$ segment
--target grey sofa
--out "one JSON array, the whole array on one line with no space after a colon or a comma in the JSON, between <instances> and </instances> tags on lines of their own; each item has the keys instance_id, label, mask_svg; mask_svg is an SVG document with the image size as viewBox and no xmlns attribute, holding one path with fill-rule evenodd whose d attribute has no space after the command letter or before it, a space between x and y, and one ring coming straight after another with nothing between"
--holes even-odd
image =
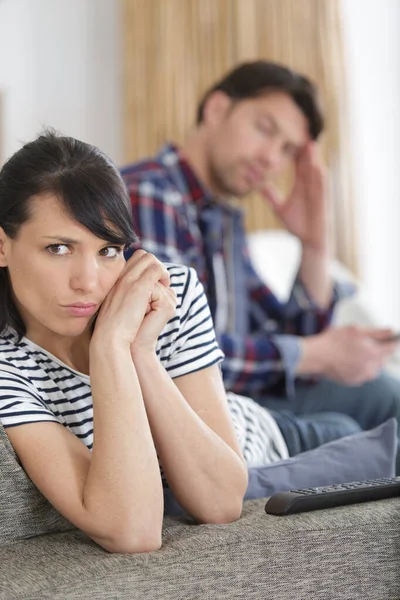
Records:
<instances>
[{"instance_id":1,"label":"grey sofa","mask_svg":"<svg viewBox=\"0 0 400 600\"><path fill-rule=\"evenodd\" d=\"M265 500L247 501L245 505L242 518L231 525L191 525L183 519L167 517L165 521L162 549L151 554L135 555L108 554L77 530L42 535L13 543L7 542L0 549L0 600L91 600L114 599L139 600L232 600L236 599L301 600L383 600L400 600L400 498L284 517L269 516L264 513Z\"/></svg>"},{"instance_id":2,"label":"grey sofa","mask_svg":"<svg viewBox=\"0 0 400 600\"><path fill-rule=\"evenodd\" d=\"M243 600L400 600L400 498L282 517L269 516L264 512L265 500L245 501L242 519L228 525L194 525L184 518L165 517L162 548L154 553L138 555L123 555L109 554L76 529L57 512L40 493L23 470L4 430L0 423L0 600Z\"/></svg>"}]
</instances>

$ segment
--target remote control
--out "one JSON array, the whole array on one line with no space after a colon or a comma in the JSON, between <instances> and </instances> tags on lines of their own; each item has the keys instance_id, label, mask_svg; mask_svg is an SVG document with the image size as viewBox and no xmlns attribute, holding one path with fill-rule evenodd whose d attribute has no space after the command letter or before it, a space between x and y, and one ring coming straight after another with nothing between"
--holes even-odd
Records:
<instances>
[{"instance_id":1,"label":"remote control","mask_svg":"<svg viewBox=\"0 0 400 600\"><path fill-rule=\"evenodd\" d=\"M391 497L400 496L400 476L392 478L378 479L337 484L321 487L316 487L276 493L266 502L265 511L269 514L279 516L289 515L296 513L329 508L344 505L388 498Z\"/></svg>"}]
</instances>

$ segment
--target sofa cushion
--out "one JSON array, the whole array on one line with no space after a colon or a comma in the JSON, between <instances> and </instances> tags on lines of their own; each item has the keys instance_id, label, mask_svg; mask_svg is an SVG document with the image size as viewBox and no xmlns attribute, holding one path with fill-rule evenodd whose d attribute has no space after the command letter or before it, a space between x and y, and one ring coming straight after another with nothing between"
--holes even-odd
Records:
<instances>
[{"instance_id":1,"label":"sofa cushion","mask_svg":"<svg viewBox=\"0 0 400 600\"><path fill-rule=\"evenodd\" d=\"M6 433L0 422L0 546L23 539L42 534L58 531L66 531L74 528L72 524L62 517L43 496L29 478L23 469L13 449Z\"/></svg>"}]
</instances>

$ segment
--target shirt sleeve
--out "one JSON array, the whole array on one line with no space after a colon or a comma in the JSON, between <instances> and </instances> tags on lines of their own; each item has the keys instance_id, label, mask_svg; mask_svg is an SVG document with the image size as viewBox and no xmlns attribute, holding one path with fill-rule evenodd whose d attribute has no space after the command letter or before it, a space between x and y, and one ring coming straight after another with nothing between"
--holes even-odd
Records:
<instances>
[{"instance_id":1,"label":"shirt sleeve","mask_svg":"<svg viewBox=\"0 0 400 600\"><path fill-rule=\"evenodd\" d=\"M46 421L53 422L59 422L55 416L45 405L39 394L33 385L25 378L18 373L17 369L11 366L0 368L0 421L5 428L29 423Z\"/></svg>"},{"instance_id":2,"label":"shirt sleeve","mask_svg":"<svg viewBox=\"0 0 400 600\"><path fill-rule=\"evenodd\" d=\"M281 303L256 272L250 261L246 245L243 249L243 258L245 263L246 285L249 295L249 314L251 335L242 338L238 336L226 335L221 336L220 343L226 357L223 367L224 378L227 388L237 393L283 393L289 396L294 395L297 366L301 356L302 338L322 331L331 323L334 306L340 298L351 294L355 289L349 284L341 285L335 284L330 305L324 310L314 302L297 275L288 303Z\"/></svg>"},{"instance_id":3,"label":"shirt sleeve","mask_svg":"<svg viewBox=\"0 0 400 600\"><path fill-rule=\"evenodd\" d=\"M211 315L202 284L198 280L195 270L190 268L184 268L186 274L181 301L178 311L179 326L171 346L171 353L166 368L172 378L183 376L221 362L224 356L220 349L216 339Z\"/></svg>"},{"instance_id":4,"label":"shirt sleeve","mask_svg":"<svg viewBox=\"0 0 400 600\"><path fill-rule=\"evenodd\" d=\"M355 291L355 286L351 283L342 283L334 282L331 300L329 304L326 308L321 308L310 295L297 274L294 282L289 299L285 308L285 332L303 336L311 335L319 333L328 327L332 321L334 308L340 299L351 296Z\"/></svg>"}]
</instances>

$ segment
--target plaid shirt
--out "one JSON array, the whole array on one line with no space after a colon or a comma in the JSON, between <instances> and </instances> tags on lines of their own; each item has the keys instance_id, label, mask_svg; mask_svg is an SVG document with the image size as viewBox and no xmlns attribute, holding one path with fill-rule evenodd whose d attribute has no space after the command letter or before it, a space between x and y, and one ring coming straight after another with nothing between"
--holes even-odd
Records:
<instances>
[{"instance_id":1,"label":"plaid shirt","mask_svg":"<svg viewBox=\"0 0 400 600\"><path fill-rule=\"evenodd\" d=\"M333 308L339 291L335 288L331 305L328 310L320 309L296 277L288 303L282 304L256 273L250 261L245 236L242 211L230 205L214 201L211 195L200 183L189 165L176 147L166 144L155 158L125 167L122 173L130 194L134 220L140 239L140 247L156 255L161 261L179 263L195 268L206 290L219 342L225 356L222 369L226 389L239 393L256 393L293 394L296 368L301 352L301 337L321 332L330 322Z\"/></svg>"}]
</instances>

